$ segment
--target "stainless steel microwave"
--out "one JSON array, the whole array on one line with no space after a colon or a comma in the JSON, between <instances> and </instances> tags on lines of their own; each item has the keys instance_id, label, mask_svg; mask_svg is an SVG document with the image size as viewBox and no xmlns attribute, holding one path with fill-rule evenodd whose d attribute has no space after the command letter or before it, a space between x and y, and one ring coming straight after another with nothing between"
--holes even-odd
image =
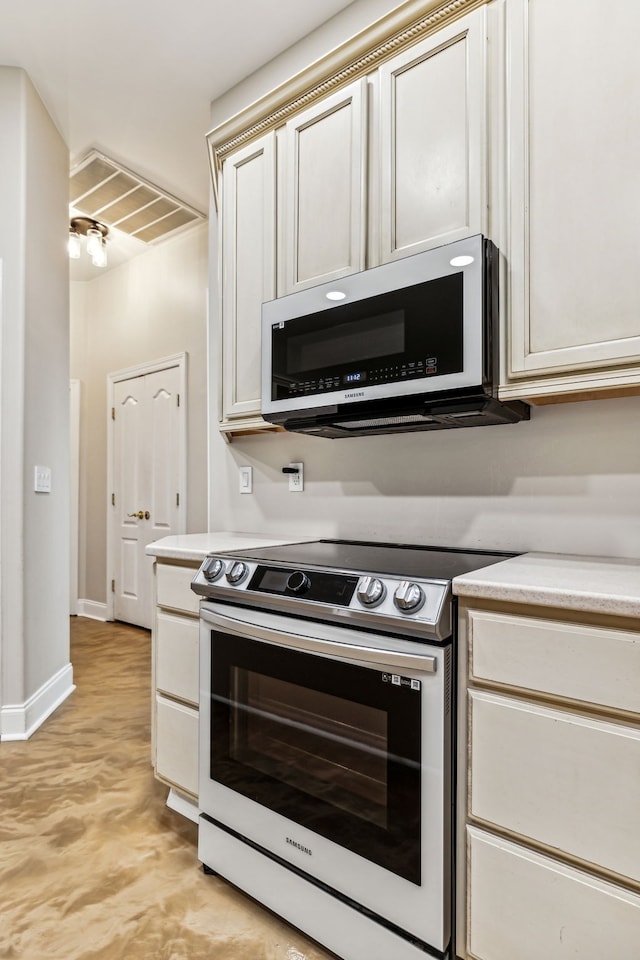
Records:
<instances>
[{"instance_id":1,"label":"stainless steel microwave","mask_svg":"<svg viewBox=\"0 0 640 960\"><path fill-rule=\"evenodd\" d=\"M500 402L497 397L498 331L497 251L492 243L480 234L262 304L262 417L291 431L332 438L516 422L529 418L529 406L519 401Z\"/></svg>"}]
</instances>

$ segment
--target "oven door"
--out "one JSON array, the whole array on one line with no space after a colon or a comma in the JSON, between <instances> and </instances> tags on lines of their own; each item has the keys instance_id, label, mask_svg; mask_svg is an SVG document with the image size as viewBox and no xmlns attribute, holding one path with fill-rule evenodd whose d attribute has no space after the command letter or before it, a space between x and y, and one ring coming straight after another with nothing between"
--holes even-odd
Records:
<instances>
[{"instance_id":1,"label":"oven door","mask_svg":"<svg viewBox=\"0 0 640 960\"><path fill-rule=\"evenodd\" d=\"M440 951L449 942L450 806L450 768L449 665L450 649L206 601L201 606L201 689L200 806L205 817L351 901ZM207 864L224 875L223 864Z\"/></svg>"}]
</instances>

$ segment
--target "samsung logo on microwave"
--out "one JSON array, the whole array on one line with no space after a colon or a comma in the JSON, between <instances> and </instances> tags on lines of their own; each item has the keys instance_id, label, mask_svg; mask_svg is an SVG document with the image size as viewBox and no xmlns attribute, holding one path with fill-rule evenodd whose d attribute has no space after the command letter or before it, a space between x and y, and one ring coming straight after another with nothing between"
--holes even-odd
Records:
<instances>
[{"instance_id":1,"label":"samsung logo on microwave","mask_svg":"<svg viewBox=\"0 0 640 960\"><path fill-rule=\"evenodd\" d=\"M351 392L346 392L344 395L344 399L353 399L362 398L366 395L364 391L355 391Z\"/></svg>"},{"instance_id":2,"label":"samsung logo on microwave","mask_svg":"<svg viewBox=\"0 0 640 960\"><path fill-rule=\"evenodd\" d=\"M294 847L300 851L310 856L314 855L313 854L311 849L303 845L288 837L285 837L286 843Z\"/></svg>"}]
</instances>

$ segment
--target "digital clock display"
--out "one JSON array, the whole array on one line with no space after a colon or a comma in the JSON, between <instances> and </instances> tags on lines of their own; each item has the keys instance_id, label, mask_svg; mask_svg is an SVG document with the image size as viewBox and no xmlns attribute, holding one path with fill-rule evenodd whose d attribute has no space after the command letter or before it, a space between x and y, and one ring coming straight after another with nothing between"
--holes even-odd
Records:
<instances>
[{"instance_id":1,"label":"digital clock display","mask_svg":"<svg viewBox=\"0 0 640 960\"><path fill-rule=\"evenodd\" d=\"M366 372L361 371L345 374L343 377L343 384L363 383L366 379Z\"/></svg>"}]
</instances>

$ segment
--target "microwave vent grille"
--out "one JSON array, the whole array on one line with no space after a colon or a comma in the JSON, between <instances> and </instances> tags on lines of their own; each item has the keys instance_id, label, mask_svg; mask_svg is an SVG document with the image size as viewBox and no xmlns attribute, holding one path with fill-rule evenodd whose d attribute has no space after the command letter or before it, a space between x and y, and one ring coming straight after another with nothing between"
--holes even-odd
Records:
<instances>
[{"instance_id":1,"label":"microwave vent grille","mask_svg":"<svg viewBox=\"0 0 640 960\"><path fill-rule=\"evenodd\" d=\"M433 423L437 422L434 417L415 414L391 417L381 417L372 419L352 421L335 422L335 426L348 430L374 429L379 427L394 426L405 426L414 425L419 426L429 423Z\"/></svg>"}]
</instances>

